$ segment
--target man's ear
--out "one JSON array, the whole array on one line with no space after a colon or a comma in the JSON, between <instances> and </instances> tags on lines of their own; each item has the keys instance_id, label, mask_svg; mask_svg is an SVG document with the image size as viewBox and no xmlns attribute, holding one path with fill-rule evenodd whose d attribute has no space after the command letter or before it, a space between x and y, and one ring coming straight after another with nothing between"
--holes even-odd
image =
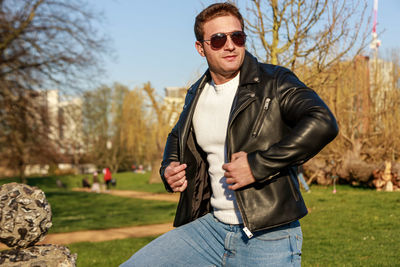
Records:
<instances>
[{"instance_id":1,"label":"man's ear","mask_svg":"<svg viewBox=\"0 0 400 267\"><path fill-rule=\"evenodd\" d=\"M201 56L204 57L205 57L205 55L203 45L200 41L196 41L195 44L196 49Z\"/></svg>"}]
</instances>

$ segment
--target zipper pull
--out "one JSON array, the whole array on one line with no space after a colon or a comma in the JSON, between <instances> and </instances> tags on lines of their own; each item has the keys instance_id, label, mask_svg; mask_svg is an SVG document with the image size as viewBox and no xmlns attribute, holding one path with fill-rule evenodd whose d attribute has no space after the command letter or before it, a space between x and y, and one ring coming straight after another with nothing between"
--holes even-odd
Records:
<instances>
[{"instance_id":1,"label":"zipper pull","mask_svg":"<svg viewBox=\"0 0 400 267\"><path fill-rule=\"evenodd\" d=\"M269 98L267 98L265 104L263 108L264 110L268 110L271 99Z\"/></svg>"},{"instance_id":2,"label":"zipper pull","mask_svg":"<svg viewBox=\"0 0 400 267\"><path fill-rule=\"evenodd\" d=\"M246 227L244 227L243 230L249 239L253 237L253 235L250 230Z\"/></svg>"}]
</instances>

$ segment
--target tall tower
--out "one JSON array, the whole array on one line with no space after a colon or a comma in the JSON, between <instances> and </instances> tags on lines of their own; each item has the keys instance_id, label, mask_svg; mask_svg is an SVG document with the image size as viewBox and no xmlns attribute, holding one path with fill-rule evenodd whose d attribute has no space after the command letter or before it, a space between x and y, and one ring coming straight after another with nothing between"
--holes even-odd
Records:
<instances>
[{"instance_id":1,"label":"tall tower","mask_svg":"<svg viewBox=\"0 0 400 267\"><path fill-rule=\"evenodd\" d=\"M381 45L381 41L377 39L377 34L376 30L377 24L377 18L378 4L378 0L374 0L373 15L373 20L372 37L372 41L370 45L370 47L373 51L374 49L374 56L376 60L379 46Z\"/></svg>"}]
</instances>

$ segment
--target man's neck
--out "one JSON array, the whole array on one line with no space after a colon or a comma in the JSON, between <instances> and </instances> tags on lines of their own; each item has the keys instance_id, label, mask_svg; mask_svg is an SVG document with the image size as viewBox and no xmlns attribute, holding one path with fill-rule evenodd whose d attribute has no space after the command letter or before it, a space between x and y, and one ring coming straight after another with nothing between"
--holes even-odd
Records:
<instances>
[{"instance_id":1,"label":"man's neck","mask_svg":"<svg viewBox=\"0 0 400 267\"><path fill-rule=\"evenodd\" d=\"M216 73L212 71L210 71L211 77L215 84L218 85L223 84L230 81L231 80L236 77L240 70L238 70L234 72L229 74L224 75Z\"/></svg>"}]
</instances>

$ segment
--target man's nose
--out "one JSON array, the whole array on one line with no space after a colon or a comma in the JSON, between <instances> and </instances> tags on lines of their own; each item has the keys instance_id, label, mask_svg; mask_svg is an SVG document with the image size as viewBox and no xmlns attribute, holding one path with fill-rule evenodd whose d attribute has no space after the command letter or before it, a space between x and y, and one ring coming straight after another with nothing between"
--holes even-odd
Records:
<instances>
[{"instance_id":1,"label":"man's nose","mask_svg":"<svg viewBox=\"0 0 400 267\"><path fill-rule=\"evenodd\" d=\"M227 40L224 47L225 50L231 51L235 49L235 46L230 36L227 36Z\"/></svg>"}]
</instances>

